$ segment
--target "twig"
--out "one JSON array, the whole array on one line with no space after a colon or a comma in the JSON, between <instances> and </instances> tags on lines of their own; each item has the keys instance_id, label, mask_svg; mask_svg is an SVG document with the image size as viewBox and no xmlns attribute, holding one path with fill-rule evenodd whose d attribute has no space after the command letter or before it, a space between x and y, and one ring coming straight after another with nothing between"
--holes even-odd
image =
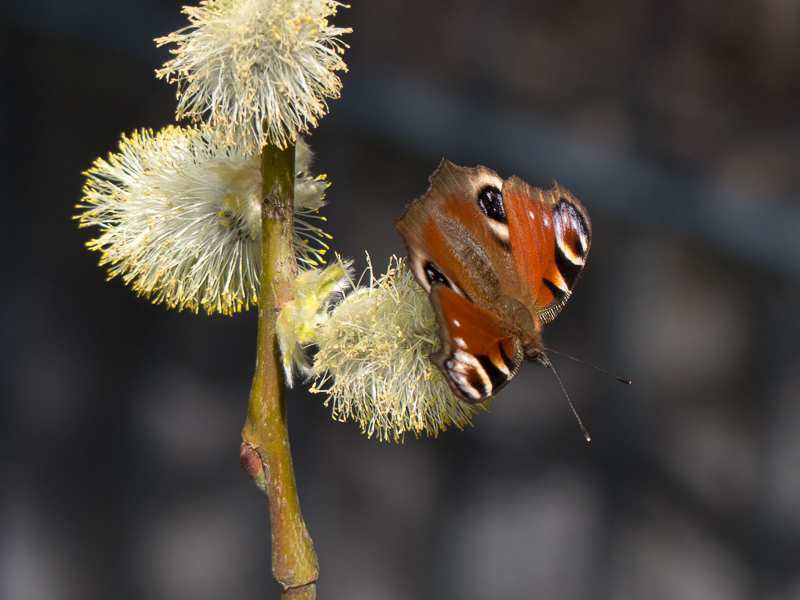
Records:
<instances>
[{"instance_id":1,"label":"twig","mask_svg":"<svg viewBox=\"0 0 800 600\"><path fill-rule=\"evenodd\" d=\"M316 582L318 575L318 560L301 514L288 438L284 376L275 330L276 318L281 308L292 299L293 285L297 272L292 246L294 175L294 145L283 150L268 145L263 149L262 166L264 200L262 204L262 257L260 287L257 361L240 456L243 467L268 496L272 537L272 558L273 574L280 587L283 600L313 600L316 596Z\"/></svg>"}]
</instances>

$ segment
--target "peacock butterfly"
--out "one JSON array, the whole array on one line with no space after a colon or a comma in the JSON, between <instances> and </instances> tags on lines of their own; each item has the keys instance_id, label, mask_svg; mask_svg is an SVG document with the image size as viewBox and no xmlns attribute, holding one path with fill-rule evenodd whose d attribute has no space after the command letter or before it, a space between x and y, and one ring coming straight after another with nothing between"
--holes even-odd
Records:
<instances>
[{"instance_id":1,"label":"peacock butterfly","mask_svg":"<svg viewBox=\"0 0 800 600\"><path fill-rule=\"evenodd\" d=\"M568 299L585 264L591 242L591 224L586 210L569 191L555 183L551 190L536 189L515 176L505 180L486 167L462 168L444 159L430 179L429 191L408 206L398 221L398 229L405 242L414 279L428 292L439 325L440 349L430 355L431 361L439 367L456 396L467 403L476 404L492 396L514 377L525 359L549 365L541 343L541 326L555 318Z\"/></svg>"}]
</instances>

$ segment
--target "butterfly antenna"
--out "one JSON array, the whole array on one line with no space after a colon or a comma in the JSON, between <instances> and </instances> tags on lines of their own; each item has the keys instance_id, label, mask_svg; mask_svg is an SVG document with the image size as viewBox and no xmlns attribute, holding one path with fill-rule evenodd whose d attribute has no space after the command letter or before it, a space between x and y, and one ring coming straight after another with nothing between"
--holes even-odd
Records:
<instances>
[{"instance_id":1,"label":"butterfly antenna","mask_svg":"<svg viewBox=\"0 0 800 600\"><path fill-rule=\"evenodd\" d=\"M595 365L586 362L566 354L558 351L551 348L546 348L547 351L554 353L569 359L586 366L594 369L619 381L625 384L631 385L629 384L633 383L629 380L611 373Z\"/></svg>"},{"instance_id":2,"label":"butterfly antenna","mask_svg":"<svg viewBox=\"0 0 800 600\"><path fill-rule=\"evenodd\" d=\"M578 422L582 432L584 434L586 441L591 441L591 438L583 424L567 393L565 388L556 370L546 355L542 352L541 356L545 361L545 366L551 369L556 377L563 392L574 415Z\"/></svg>"}]
</instances>

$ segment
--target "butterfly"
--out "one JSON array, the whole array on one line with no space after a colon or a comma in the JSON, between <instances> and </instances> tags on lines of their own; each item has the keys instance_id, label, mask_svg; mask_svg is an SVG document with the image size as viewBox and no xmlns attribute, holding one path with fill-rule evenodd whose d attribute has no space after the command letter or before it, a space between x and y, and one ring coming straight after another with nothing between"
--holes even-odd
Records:
<instances>
[{"instance_id":1,"label":"butterfly","mask_svg":"<svg viewBox=\"0 0 800 600\"><path fill-rule=\"evenodd\" d=\"M536 189L515 176L505 180L486 167L462 168L444 159L430 179L430 186L425 194L407 206L397 225L407 248L409 266L418 284L428 293L438 323L441 347L429 357L439 368L456 396L469 404L479 403L494 395L514 377L525 359L549 366L541 341L542 325L553 320L565 305L584 267L591 243L591 222L585 209L570 192L555 182L551 190Z\"/></svg>"}]
</instances>

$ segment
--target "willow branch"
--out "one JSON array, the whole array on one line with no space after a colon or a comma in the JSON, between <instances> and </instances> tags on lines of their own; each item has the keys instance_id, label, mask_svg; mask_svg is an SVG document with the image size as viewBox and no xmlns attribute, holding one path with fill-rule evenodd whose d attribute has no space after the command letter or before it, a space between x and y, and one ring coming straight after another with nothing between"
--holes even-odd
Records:
<instances>
[{"instance_id":1,"label":"willow branch","mask_svg":"<svg viewBox=\"0 0 800 600\"><path fill-rule=\"evenodd\" d=\"M301 513L288 438L285 395L286 391L280 352L276 335L276 319L282 307L291 300L297 271L292 245L294 177L294 145L282 150L268 145L262 155L263 194L262 215L262 249L256 370L250 397L247 421L244 427L241 454L242 465L268 497L272 537L272 559L273 575L280 586L283 600L315 599L318 570L317 558Z\"/></svg>"}]
</instances>

